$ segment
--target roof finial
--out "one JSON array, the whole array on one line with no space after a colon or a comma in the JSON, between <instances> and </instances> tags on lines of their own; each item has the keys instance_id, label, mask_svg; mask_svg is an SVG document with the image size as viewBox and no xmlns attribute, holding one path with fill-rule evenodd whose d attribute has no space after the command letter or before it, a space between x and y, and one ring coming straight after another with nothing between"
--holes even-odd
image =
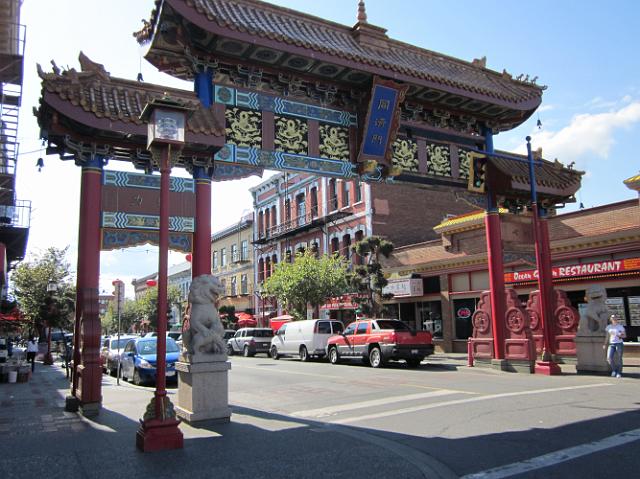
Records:
<instances>
[{"instance_id":1,"label":"roof finial","mask_svg":"<svg viewBox=\"0 0 640 479\"><path fill-rule=\"evenodd\" d=\"M358 12L357 19L358 23L367 23L367 18L364 0L360 0L358 4Z\"/></svg>"}]
</instances>

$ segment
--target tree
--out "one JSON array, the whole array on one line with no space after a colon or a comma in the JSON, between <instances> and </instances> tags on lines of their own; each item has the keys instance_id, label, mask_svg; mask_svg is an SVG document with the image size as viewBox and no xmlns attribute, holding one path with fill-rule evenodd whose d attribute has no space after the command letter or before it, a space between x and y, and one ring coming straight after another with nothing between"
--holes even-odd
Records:
<instances>
[{"instance_id":1,"label":"tree","mask_svg":"<svg viewBox=\"0 0 640 479\"><path fill-rule=\"evenodd\" d=\"M32 330L37 330L43 338L45 323L52 327L71 329L74 321L75 291L70 271L70 266L66 259L68 248L60 249L51 246L43 253L36 256L34 260L20 263L11 276L15 297L24 315L31 323ZM54 283L58 289L53 293L46 290L49 283Z\"/></svg>"},{"instance_id":2,"label":"tree","mask_svg":"<svg viewBox=\"0 0 640 479\"><path fill-rule=\"evenodd\" d=\"M392 243L378 236L370 236L356 243L352 248L354 252L360 256L365 258L365 264L355 267L355 273L351 277L351 284L357 293L354 300L359 306L360 311L367 317L378 318L382 316L385 312L383 301L393 298L393 294L383 294L382 290L388 283L382 272L382 267L380 263L381 257L388 258L395 247Z\"/></svg>"},{"instance_id":3,"label":"tree","mask_svg":"<svg viewBox=\"0 0 640 479\"><path fill-rule=\"evenodd\" d=\"M143 297L136 301L137 304L135 310L138 315L136 320L144 319L148 319L153 329L157 329L157 311L158 287L153 287L147 289ZM167 293L167 311L171 311L171 305L180 301L181 293L178 287L174 285L169 285Z\"/></svg>"},{"instance_id":4,"label":"tree","mask_svg":"<svg viewBox=\"0 0 640 479\"><path fill-rule=\"evenodd\" d=\"M325 303L329 298L345 294L348 287L347 277L348 273L346 263L342 257L324 255L318 259L311 250L296 254L294 263L284 262L277 264L274 274L266 280L263 286L263 296L274 296L283 304L295 320L306 319L307 304L315 308Z\"/></svg>"}]
</instances>

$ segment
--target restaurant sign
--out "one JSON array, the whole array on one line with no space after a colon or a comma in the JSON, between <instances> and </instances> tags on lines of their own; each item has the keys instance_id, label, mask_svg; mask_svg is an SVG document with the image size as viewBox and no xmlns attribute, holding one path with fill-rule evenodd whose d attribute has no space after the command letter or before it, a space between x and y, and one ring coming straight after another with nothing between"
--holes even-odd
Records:
<instances>
[{"instance_id":1,"label":"restaurant sign","mask_svg":"<svg viewBox=\"0 0 640 479\"><path fill-rule=\"evenodd\" d=\"M640 270L640 258L628 258L630 259L612 260L556 267L552 268L553 279L580 277L601 274L608 274ZM504 275L505 283L536 281L538 278L538 270L524 270L526 271L509 272Z\"/></svg>"},{"instance_id":2,"label":"restaurant sign","mask_svg":"<svg viewBox=\"0 0 640 479\"><path fill-rule=\"evenodd\" d=\"M413 279L408 279L389 280L388 285L383 288L383 294L392 294L396 297L402 297L423 296L423 282L421 278Z\"/></svg>"}]
</instances>

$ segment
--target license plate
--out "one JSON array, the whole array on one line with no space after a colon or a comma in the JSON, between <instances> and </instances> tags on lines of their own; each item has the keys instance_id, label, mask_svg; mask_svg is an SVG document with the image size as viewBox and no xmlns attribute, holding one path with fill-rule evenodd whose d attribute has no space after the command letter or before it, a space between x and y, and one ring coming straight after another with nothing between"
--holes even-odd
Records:
<instances>
[{"instance_id":1,"label":"license plate","mask_svg":"<svg viewBox=\"0 0 640 479\"><path fill-rule=\"evenodd\" d=\"M166 374L166 376L173 376L175 375L175 371L167 371Z\"/></svg>"},{"instance_id":2,"label":"license plate","mask_svg":"<svg viewBox=\"0 0 640 479\"><path fill-rule=\"evenodd\" d=\"M412 349L411 352L411 354L418 354L419 350L418 352L418 349Z\"/></svg>"}]
</instances>

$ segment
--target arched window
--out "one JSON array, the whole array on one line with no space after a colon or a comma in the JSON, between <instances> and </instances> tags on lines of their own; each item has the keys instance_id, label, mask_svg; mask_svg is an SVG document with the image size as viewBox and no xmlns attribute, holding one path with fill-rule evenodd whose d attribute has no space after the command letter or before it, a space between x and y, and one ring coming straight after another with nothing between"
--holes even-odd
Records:
<instances>
[{"instance_id":1,"label":"arched window","mask_svg":"<svg viewBox=\"0 0 640 479\"><path fill-rule=\"evenodd\" d=\"M343 246L342 253L346 260L349 261L351 257L351 238L349 234L343 236Z\"/></svg>"},{"instance_id":2,"label":"arched window","mask_svg":"<svg viewBox=\"0 0 640 479\"><path fill-rule=\"evenodd\" d=\"M268 279L271 275L271 259L268 255L265 262L265 279Z\"/></svg>"},{"instance_id":3,"label":"arched window","mask_svg":"<svg viewBox=\"0 0 640 479\"><path fill-rule=\"evenodd\" d=\"M263 213L261 210L258 215L258 237L260 238L264 236L263 217Z\"/></svg>"},{"instance_id":4,"label":"arched window","mask_svg":"<svg viewBox=\"0 0 640 479\"><path fill-rule=\"evenodd\" d=\"M258 282L263 282L265 278L264 277L264 261L261 257L258 262Z\"/></svg>"},{"instance_id":5,"label":"arched window","mask_svg":"<svg viewBox=\"0 0 640 479\"><path fill-rule=\"evenodd\" d=\"M270 235L270 225L271 227L270 220L270 210L271 209L267 208L264 213L264 227L265 235L268 236Z\"/></svg>"},{"instance_id":6,"label":"arched window","mask_svg":"<svg viewBox=\"0 0 640 479\"><path fill-rule=\"evenodd\" d=\"M362 201L362 185L359 180L355 180L354 183L354 202L357 203Z\"/></svg>"},{"instance_id":7,"label":"arched window","mask_svg":"<svg viewBox=\"0 0 640 479\"><path fill-rule=\"evenodd\" d=\"M343 207L346 207L350 205L350 196L351 182L349 181L342 181L342 199Z\"/></svg>"},{"instance_id":8,"label":"arched window","mask_svg":"<svg viewBox=\"0 0 640 479\"><path fill-rule=\"evenodd\" d=\"M331 254L339 254L339 250L340 248L339 243L339 239L336 237L335 237L331 239Z\"/></svg>"},{"instance_id":9,"label":"arched window","mask_svg":"<svg viewBox=\"0 0 640 479\"><path fill-rule=\"evenodd\" d=\"M271 226L274 230L277 225L277 220L276 207L275 205L271 207Z\"/></svg>"}]
</instances>

